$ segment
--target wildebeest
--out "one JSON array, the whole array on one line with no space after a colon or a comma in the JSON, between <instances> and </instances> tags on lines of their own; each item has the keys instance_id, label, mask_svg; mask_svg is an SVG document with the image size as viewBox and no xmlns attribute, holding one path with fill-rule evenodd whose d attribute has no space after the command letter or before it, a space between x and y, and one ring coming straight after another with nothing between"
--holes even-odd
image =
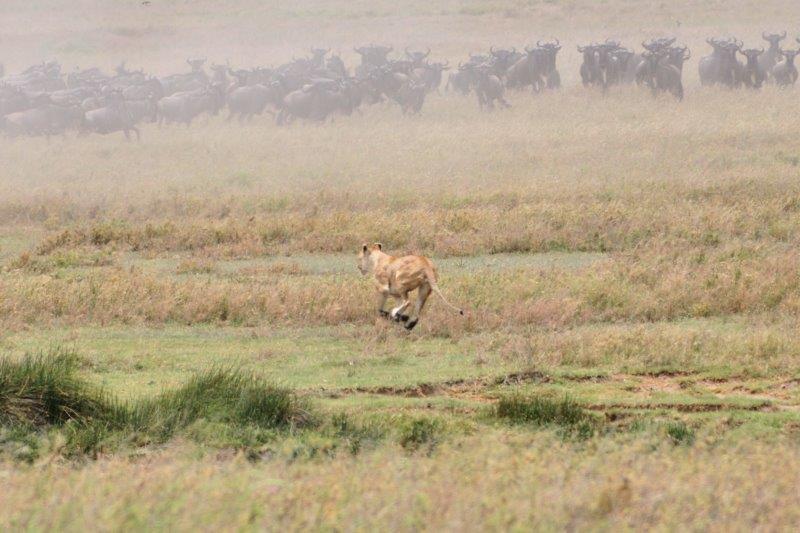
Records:
<instances>
[{"instance_id":1,"label":"wildebeest","mask_svg":"<svg viewBox=\"0 0 800 533\"><path fill-rule=\"evenodd\" d=\"M545 71L545 58L546 52L542 47L524 47L526 53L510 67L506 73L506 86L509 88L523 88L530 86L533 91L537 92L544 88L545 84L543 76Z\"/></svg>"},{"instance_id":2,"label":"wildebeest","mask_svg":"<svg viewBox=\"0 0 800 533\"><path fill-rule=\"evenodd\" d=\"M466 66L465 71L470 73L472 78L471 83L475 90L480 108L490 110L495 109L495 101L499 103L502 107L510 107L504 96L505 88L500 78L492 72L490 64L474 65L470 64Z\"/></svg>"},{"instance_id":3,"label":"wildebeest","mask_svg":"<svg viewBox=\"0 0 800 533\"><path fill-rule=\"evenodd\" d=\"M183 123L188 126L198 116L205 113L216 115L223 103L222 87L211 85L192 91L176 93L158 100L158 107L159 123Z\"/></svg>"},{"instance_id":4,"label":"wildebeest","mask_svg":"<svg viewBox=\"0 0 800 533\"><path fill-rule=\"evenodd\" d=\"M101 134L108 134L120 131L124 133L126 139L130 139L130 131L136 132L137 140L141 139L139 129L135 125L135 118L131 113L126 102L121 97L115 98L109 105L86 112L84 117L83 130Z\"/></svg>"},{"instance_id":5,"label":"wildebeest","mask_svg":"<svg viewBox=\"0 0 800 533\"><path fill-rule=\"evenodd\" d=\"M362 78L366 78L375 67L379 67L386 64L388 60L388 55L394 47L373 45L354 48L354 51L361 56L361 63L356 69L356 76Z\"/></svg>"},{"instance_id":6,"label":"wildebeest","mask_svg":"<svg viewBox=\"0 0 800 533\"><path fill-rule=\"evenodd\" d=\"M431 92L438 91L441 84L442 74L444 70L449 70L449 62L427 62L413 69L411 73L413 78L422 83L425 87L426 92Z\"/></svg>"},{"instance_id":7,"label":"wildebeest","mask_svg":"<svg viewBox=\"0 0 800 533\"><path fill-rule=\"evenodd\" d=\"M447 92L451 89L464 96L468 95L470 93L472 85L472 74L462 64L456 71L449 74L445 89Z\"/></svg>"},{"instance_id":8,"label":"wildebeest","mask_svg":"<svg viewBox=\"0 0 800 533\"><path fill-rule=\"evenodd\" d=\"M670 63L667 50L662 49L657 51L648 51L643 54L644 59L643 68L644 71L643 78L644 83L649 86L654 96L662 92L669 92L679 100L683 100L684 92L681 77L681 72L674 64Z\"/></svg>"},{"instance_id":9,"label":"wildebeest","mask_svg":"<svg viewBox=\"0 0 800 533\"><path fill-rule=\"evenodd\" d=\"M747 88L757 89L761 88L766 78L766 74L759 63L759 59L764 52L764 48L758 49L747 49L738 51L746 58L746 62L742 71L742 82Z\"/></svg>"},{"instance_id":10,"label":"wildebeest","mask_svg":"<svg viewBox=\"0 0 800 533\"><path fill-rule=\"evenodd\" d=\"M337 82L329 80L325 81L321 80L291 92L284 97L279 104L280 110L276 117L277 125L285 124L297 118L307 119L321 122L326 120L343 102L341 90Z\"/></svg>"},{"instance_id":11,"label":"wildebeest","mask_svg":"<svg viewBox=\"0 0 800 533\"><path fill-rule=\"evenodd\" d=\"M780 34L762 32L762 38L769 43L769 48L758 58L759 66L768 78L770 77L773 67L777 64L780 59L781 46L780 42L788 36L785 30Z\"/></svg>"},{"instance_id":12,"label":"wildebeest","mask_svg":"<svg viewBox=\"0 0 800 533\"><path fill-rule=\"evenodd\" d=\"M561 48L559 40L555 39L554 41L545 43L537 42L537 46L544 51L542 65L542 71L546 84L546 88L551 89L557 89L561 87L561 78L556 63L557 55Z\"/></svg>"},{"instance_id":13,"label":"wildebeest","mask_svg":"<svg viewBox=\"0 0 800 533\"><path fill-rule=\"evenodd\" d=\"M798 77L798 71L794 63L795 58L800 52L800 50L785 49L781 51L780 55L784 60L775 65L772 70L772 75L777 85L783 87L794 85Z\"/></svg>"},{"instance_id":14,"label":"wildebeest","mask_svg":"<svg viewBox=\"0 0 800 533\"><path fill-rule=\"evenodd\" d=\"M413 63L413 67L417 67L422 66L425 61L431 53L431 49L429 47L426 52L414 51L410 51L408 47L405 50L405 54L408 59Z\"/></svg>"},{"instance_id":15,"label":"wildebeest","mask_svg":"<svg viewBox=\"0 0 800 533\"><path fill-rule=\"evenodd\" d=\"M701 85L711 85L720 84L731 88L739 86L742 77L741 73L744 67L736 58L737 51L741 49L742 43L735 40L722 40L710 38L705 41L712 46L713 50L710 55L701 58L698 67Z\"/></svg>"},{"instance_id":16,"label":"wildebeest","mask_svg":"<svg viewBox=\"0 0 800 533\"><path fill-rule=\"evenodd\" d=\"M227 102L229 113L227 120L237 117L239 121L250 119L254 116L262 113L270 102L277 103L279 95L278 83L270 87L260 84L251 85L233 88L227 95Z\"/></svg>"},{"instance_id":17,"label":"wildebeest","mask_svg":"<svg viewBox=\"0 0 800 533\"><path fill-rule=\"evenodd\" d=\"M427 91L427 88L424 82L418 82L413 79L409 79L406 83L401 86L394 97L395 101L399 104L403 114L416 114L420 112L423 105Z\"/></svg>"},{"instance_id":18,"label":"wildebeest","mask_svg":"<svg viewBox=\"0 0 800 533\"><path fill-rule=\"evenodd\" d=\"M49 136L63 133L80 125L83 115L83 111L79 105L61 106L51 103L48 99L44 98L33 108L8 114L0 119L4 131L8 136L29 135L42 135Z\"/></svg>"}]
</instances>

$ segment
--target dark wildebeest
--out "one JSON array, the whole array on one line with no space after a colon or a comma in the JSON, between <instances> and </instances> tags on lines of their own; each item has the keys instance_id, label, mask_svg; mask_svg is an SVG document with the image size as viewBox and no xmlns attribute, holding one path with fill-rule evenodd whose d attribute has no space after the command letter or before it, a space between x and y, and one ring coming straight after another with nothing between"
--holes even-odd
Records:
<instances>
[{"instance_id":1,"label":"dark wildebeest","mask_svg":"<svg viewBox=\"0 0 800 533\"><path fill-rule=\"evenodd\" d=\"M766 74L760 66L759 59L764 52L763 47L759 49L747 49L738 51L746 58L746 62L742 71L742 83L747 87L753 89L757 89L761 88L766 78Z\"/></svg>"},{"instance_id":2,"label":"dark wildebeest","mask_svg":"<svg viewBox=\"0 0 800 533\"><path fill-rule=\"evenodd\" d=\"M474 65L467 66L465 71L471 73L472 79L471 84L474 88L478 99L480 109L494 110L496 101L503 107L510 107L504 96L505 88L500 78L492 72L490 64Z\"/></svg>"},{"instance_id":3,"label":"dark wildebeest","mask_svg":"<svg viewBox=\"0 0 800 533\"><path fill-rule=\"evenodd\" d=\"M545 51L543 59L543 76L546 82L546 88L551 89L559 89L561 86L561 78L556 63L557 55L561 47L559 40L555 39L554 41L545 43L537 42L537 46Z\"/></svg>"},{"instance_id":4,"label":"dark wildebeest","mask_svg":"<svg viewBox=\"0 0 800 533\"><path fill-rule=\"evenodd\" d=\"M669 92L679 100L683 100L684 92L681 77L681 72L675 65L670 63L669 59L668 50L662 48L656 52L648 51L643 54L644 60L644 64L643 82L650 87L654 96L662 92Z\"/></svg>"}]
</instances>

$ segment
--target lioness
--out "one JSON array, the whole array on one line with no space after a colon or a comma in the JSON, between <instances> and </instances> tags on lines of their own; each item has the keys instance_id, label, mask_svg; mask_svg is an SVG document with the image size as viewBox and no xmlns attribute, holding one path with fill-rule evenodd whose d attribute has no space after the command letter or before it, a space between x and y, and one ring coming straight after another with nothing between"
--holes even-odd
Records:
<instances>
[{"instance_id":1,"label":"lioness","mask_svg":"<svg viewBox=\"0 0 800 533\"><path fill-rule=\"evenodd\" d=\"M405 323L405 328L410 331L416 326L425 303L432 291L439 295L447 306L464 315L463 311L449 303L438 288L436 269L431 260L423 256L413 255L395 257L383 252L381 243L370 245L364 244L358 256L358 268L364 276L372 271L378 295L378 311L381 316ZM417 289L418 291L413 319L403 313L410 304L409 293ZM389 295L401 303L388 312L383 309Z\"/></svg>"}]
</instances>

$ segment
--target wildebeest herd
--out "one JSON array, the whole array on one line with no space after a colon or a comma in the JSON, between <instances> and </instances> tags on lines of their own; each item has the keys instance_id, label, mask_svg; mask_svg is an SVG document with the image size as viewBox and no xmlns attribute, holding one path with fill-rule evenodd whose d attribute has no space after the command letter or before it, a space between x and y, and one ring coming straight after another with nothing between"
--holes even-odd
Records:
<instances>
[{"instance_id":1,"label":"wildebeest herd","mask_svg":"<svg viewBox=\"0 0 800 533\"><path fill-rule=\"evenodd\" d=\"M7 135L56 135L72 130L82 133L134 133L139 137L138 123L146 122L191 124L197 117L227 109L227 120L247 121L266 112L271 114L279 126L300 119L322 122L335 115L349 115L366 105L394 101L404 114L419 114L428 95L439 92L447 70L445 90L464 95L474 94L481 109L510 106L505 96L507 90L525 90L535 93L561 88L561 78L556 62L562 44L556 39L517 49L490 48L486 54L471 54L468 59L453 66L447 61L432 61L430 48L424 51L405 49L398 55L391 46L370 45L354 48L361 61L351 72L339 55L331 54L329 49L312 48L309 55L275 67L235 68L228 64L206 64L206 59L187 59L187 71L159 78L139 70L129 70L122 62L111 75L97 68L77 69L65 75L57 62L46 62L29 67L19 74L4 76L0 66L0 128ZM682 73L691 52L672 38L657 38L642 42L642 52L636 52L611 39L576 47L582 58L579 75L585 87L598 87L603 94L614 85L635 84L649 89L655 95L665 92L681 100L684 95ZM798 50L781 47L787 32L761 34L768 47L746 48L737 38L708 38L711 53L699 60L700 84L757 89L768 83L785 86L794 85L799 74L794 63Z\"/></svg>"}]
</instances>

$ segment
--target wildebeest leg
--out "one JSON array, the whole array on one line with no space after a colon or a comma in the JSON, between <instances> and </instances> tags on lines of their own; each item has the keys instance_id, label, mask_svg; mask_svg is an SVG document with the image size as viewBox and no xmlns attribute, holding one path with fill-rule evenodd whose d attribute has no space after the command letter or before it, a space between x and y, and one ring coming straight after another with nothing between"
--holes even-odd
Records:
<instances>
[{"instance_id":1,"label":"wildebeest leg","mask_svg":"<svg viewBox=\"0 0 800 533\"><path fill-rule=\"evenodd\" d=\"M391 318L398 322L404 322L408 321L409 317L401 313L411 304L408 298L408 292L401 294L401 303L391 311Z\"/></svg>"},{"instance_id":2,"label":"wildebeest leg","mask_svg":"<svg viewBox=\"0 0 800 533\"><path fill-rule=\"evenodd\" d=\"M405 328L410 331L416 326L420 318L421 313L426 302L432 291L430 284L423 284L419 289L415 306L414 318L406 323Z\"/></svg>"},{"instance_id":3,"label":"wildebeest leg","mask_svg":"<svg viewBox=\"0 0 800 533\"><path fill-rule=\"evenodd\" d=\"M130 134L128 129L124 129L123 132L127 141L130 141Z\"/></svg>"},{"instance_id":4,"label":"wildebeest leg","mask_svg":"<svg viewBox=\"0 0 800 533\"><path fill-rule=\"evenodd\" d=\"M130 128L136 133L137 141L138 143L140 140L140 132L138 128L134 126Z\"/></svg>"}]
</instances>

